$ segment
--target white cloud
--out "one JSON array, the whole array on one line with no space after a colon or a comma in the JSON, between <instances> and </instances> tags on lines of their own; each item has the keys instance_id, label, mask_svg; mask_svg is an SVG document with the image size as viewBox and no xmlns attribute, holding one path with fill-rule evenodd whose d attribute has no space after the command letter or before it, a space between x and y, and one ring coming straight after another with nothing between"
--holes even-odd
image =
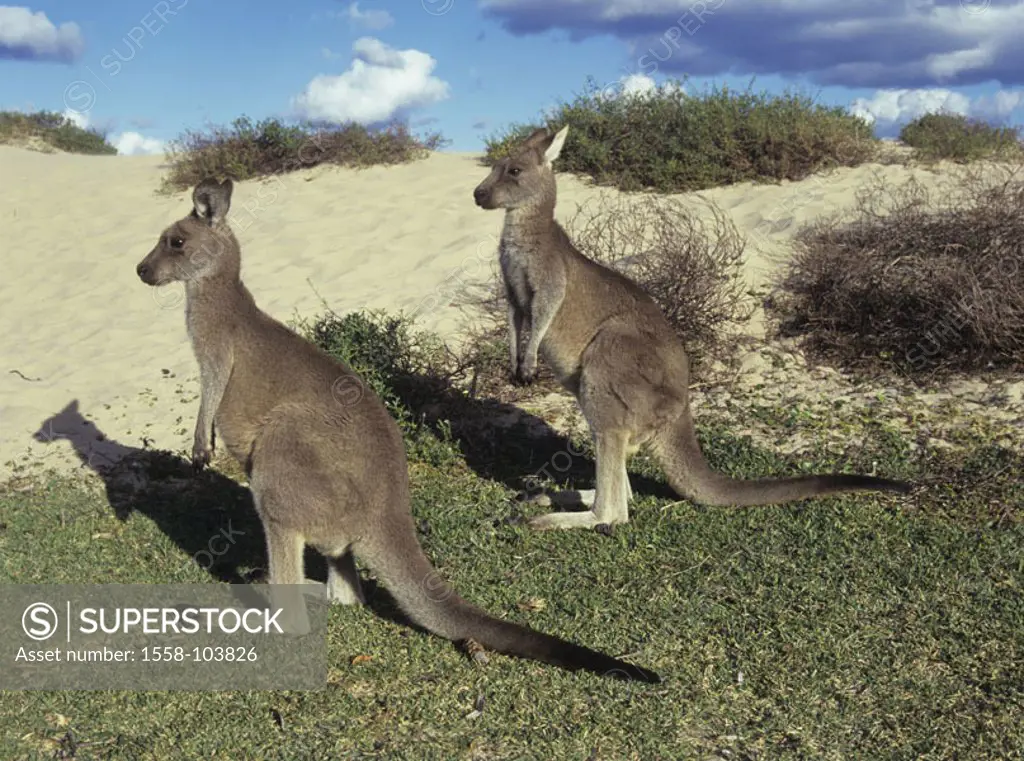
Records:
<instances>
[{"instance_id":1,"label":"white cloud","mask_svg":"<svg viewBox=\"0 0 1024 761\"><path fill-rule=\"evenodd\" d=\"M166 143L156 138L147 137L136 131L127 131L107 136L107 141L116 148L119 155L146 155L161 154L165 151ZM115 122L109 121L93 125L88 113L80 112L67 108L61 113L64 118L82 129L94 127L101 133L105 132Z\"/></svg>"},{"instance_id":2,"label":"white cloud","mask_svg":"<svg viewBox=\"0 0 1024 761\"><path fill-rule=\"evenodd\" d=\"M650 77L643 74L629 74L621 79L622 91L624 95L641 95L653 93L657 88L655 81Z\"/></svg>"},{"instance_id":3,"label":"white cloud","mask_svg":"<svg viewBox=\"0 0 1024 761\"><path fill-rule=\"evenodd\" d=\"M55 61L67 63L76 60L84 50L84 42L78 25L71 21L55 26L42 11L33 13L28 7L0 6L0 59Z\"/></svg>"},{"instance_id":4,"label":"white cloud","mask_svg":"<svg viewBox=\"0 0 1024 761\"><path fill-rule=\"evenodd\" d=\"M946 113L967 114L970 108L970 100L965 95L945 89L892 89L878 91L869 98L859 98L853 101L850 108L851 112L873 123L894 123L910 121L927 113Z\"/></svg>"},{"instance_id":5,"label":"white cloud","mask_svg":"<svg viewBox=\"0 0 1024 761\"><path fill-rule=\"evenodd\" d=\"M1024 104L1024 91L1013 91L999 90L991 96L981 96L972 103L972 111L973 115L990 120L997 121L1007 119L1013 111Z\"/></svg>"},{"instance_id":6,"label":"white cloud","mask_svg":"<svg viewBox=\"0 0 1024 761\"><path fill-rule=\"evenodd\" d=\"M997 121L1006 119L1014 109L1024 103L1024 92L1001 90L990 96L982 96L972 100L961 93L941 88L924 89L893 89L879 90L869 98L858 98L850 105L850 111L874 124L879 131L884 133L928 113L950 113Z\"/></svg>"},{"instance_id":7,"label":"white cloud","mask_svg":"<svg viewBox=\"0 0 1024 761\"><path fill-rule=\"evenodd\" d=\"M635 73L625 75L601 88L597 93L597 97L611 99L621 97L643 97L661 92L666 93L676 90L684 91L683 87L675 82L663 82L659 85L652 77L642 74Z\"/></svg>"},{"instance_id":8,"label":"white cloud","mask_svg":"<svg viewBox=\"0 0 1024 761\"><path fill-rule=\"evenodd\" d=\"M397 50L372 37L363 37L353 43L353 60L348 70L339 75L317 75L292 102L292 108L304 119L340 122L351 121L367 124L385 121L408 110L424 107L448 98L451 94L448 83L432 75L438 62L431 56L415 49Z\"/></svg>"},{"instance_id":9,"label":"white cloud","mask_svg":"<svg viewBox=\"0 0 1024 761\"><path fill-rule=\"evenodd\" d=\"M165 143L158 139L146 137L138 132L126 131L109 139L120 155L147 155L162 154L165 149Z\"/></svg>"},{"instance_id":10,"label":"white cloud","mask_svg":"<svg viewBox=\"0 0 1024 761\"><path fill-rule=\"evenodd\" d=\"M89 125L89 119L87 113L73 110L67 107L61 115L68 121L83 129L87 128Z\"/></svg>"},{"instance_id":11,"label":"white cloud","mask_svg":"<svg viewBox=\"0 0 1024 761\"><path fill-rule=\"evenodd\" d=\"M388 11L384 10L369 10L363 11L358 6L358 2L353 2L348 6L347 15L350 21L355 24L359 24L367 28L375 30L380 30L389 27L394 23L394 19Z\"/></svg>"}]
</instances>

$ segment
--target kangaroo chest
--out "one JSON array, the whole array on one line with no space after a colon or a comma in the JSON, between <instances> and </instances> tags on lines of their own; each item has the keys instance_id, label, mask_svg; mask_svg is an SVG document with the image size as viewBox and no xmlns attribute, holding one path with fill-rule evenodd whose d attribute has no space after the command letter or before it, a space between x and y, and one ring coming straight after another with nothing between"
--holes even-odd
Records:
<instances>
[{"instance_id":1,"label":"kangaroo chest","mask_svg":"<svg viewBox=\"0 0 1024 761\"><path fill-rule=\"evenodd\" d=\"M209 365L218 354L223 352L228 339L226 326L218 324L218 320L204 306L187 303L186 308L186 327L194 355L200 367L200 372L203 373L209 370Z\"/></svg>"},{"instance_id":2,"label":"kangaroo chest","mask_svg":"<svg viewBox=\"0 0 1024 761\"><path fill-rule=\"evenodd\" d=\"M521 310L528 310L532 299L533 289L530 281L528 268L529 264L529 252L513 240L509 240L503 237L499 247L499 262L504 283L506 287L506 294L514 307Z\"/></svg>"}]
</instances>

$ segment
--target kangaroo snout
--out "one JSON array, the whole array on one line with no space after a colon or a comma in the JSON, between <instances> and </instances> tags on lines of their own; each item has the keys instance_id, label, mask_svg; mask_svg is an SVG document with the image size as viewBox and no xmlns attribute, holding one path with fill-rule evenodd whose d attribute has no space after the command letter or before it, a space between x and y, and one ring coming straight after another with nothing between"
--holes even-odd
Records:
<instances>
[{"instance_id":1,"label":"kangaroo snout","mask_svg":"<svg viewBox=\"0 0 1024 761\"><path fill-rule=\"evenodd\" d=\"M491 208L491 188L480 185L474 189L473 194L474 200L477 206L486 209Z\"/></svg>"},{"instance_id":2,"label":"kangaroo snout","mask_svg":"<svg viewBox=\"0 0 1024 761\"><path fill-rule=\"evenodd\" d=\"M161 258L157 252L152 252L142 259L136 267L136 272L141 281L146 284L152 286L160 286L165 284L167 280L165 269Z\"/></svg>"},{"instance_id":3,"label":"kangaroo snout","mask_svg":"<svg viewBox=\"0 0 1024 761\"><path fill-rule=\"evenodd\" d=\"M147 256L139 262L137 267L135 267L135 271L138 275L138 279L148 286L153 286L157 285L157 275L152 265L147 261L149 257Z\"/></svg>"},{"instance_id":4,"label":"kangaroo snout","mask_svg":"<svg viewBox=\"0 0 1024 761\"><path fill-rule=\"evenodd\" d=\"M151 256L147 256L137 265L136 270L137 274L143 283L152 286L163 285L157 271L158 267L151 262Z\"/></svg>"}]
</instances>

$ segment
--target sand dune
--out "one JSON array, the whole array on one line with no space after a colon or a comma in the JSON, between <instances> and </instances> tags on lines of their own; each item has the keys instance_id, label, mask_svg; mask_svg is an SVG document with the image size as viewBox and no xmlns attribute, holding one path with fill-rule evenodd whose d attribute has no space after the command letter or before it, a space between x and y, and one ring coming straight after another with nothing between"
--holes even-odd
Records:
<instances>
[{"instance_id":1,"label":"sand dune","mask_svg":"<svg viewBox=\"0 0 1024 761\"><path fill-rule=\"evenodd\" d=\"M0 145L0 214L3 220L4 269L0 288L2 348L0 352L0 480L20 466L71 469L79 464L59 427L50 431L43 423L73 401L110 439L126 445L188 450L197 406L196 368L185 334L182 291L175 286L158 290L142 285L133 270L164 226L190 210L190 192L158 196L163 160L153 157L98 157L39 153ZM460 313L449 304L457 282L491 277L502 216L475 208L470 192L486 173L473 154L439 154L413 165L357 171L323 168L237 184L231 216L243 248L243 277L262 308L281 320L321 312L320 296L338 313L362 307L416 310L423 325L452 337L460 324ZM787 253L787 242L800 225L825 212L852 206L857 191L878 175L897 182L914 174L927 183L939 182L940 174L897 166L869 165L779 186L740 185L701 193L725 210L749 239L747 274L751 285L762 284ZM563 218L598 190L562 174L558 215ZM96 456L103 457L103 442L95 441Z\"/></svg>"}]
</instances>

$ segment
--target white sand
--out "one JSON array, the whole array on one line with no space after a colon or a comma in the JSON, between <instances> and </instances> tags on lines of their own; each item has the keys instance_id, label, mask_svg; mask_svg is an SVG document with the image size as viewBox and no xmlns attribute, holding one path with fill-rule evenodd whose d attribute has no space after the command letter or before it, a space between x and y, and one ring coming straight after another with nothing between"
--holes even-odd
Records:
<instances>
[{"instance_id":1,"label":"white sand","mask_svg":"<svg viewBox=\"0 0 1024 761\"><path fill-rule=\"evenodd\" d=\"M4 263L0 292L0 336L0 481L20 466L71 469L81 465L65 435L68 416L51 431L45 422L73 401L109 440L90 444L99 456L115 444L188 452L198 403L196 369L185 331L181 289L152 289L139 281L134 267L152 247L164 226L190 211L190 191L163 197L155 193L165 170L157 157L93 157L42 153L0 146L0 209ZM237 184L231 216L243 248L243 278L262 308L282 321L321 312L320 295L338 313L363 307L413 310L421 304L421 325L451 336L461 321L460 313L448 304L458 282L490 278L503 214L478 210L471 199L472 188L487 174L472 154L443 154L406 166L357 171L322 168ZM742 232L751 236L747 268L751 284L764 282L799 226L823 213L853 205L856 191L878 174L897 182L914 174L933 185L938 175L898 166L871 165L780 186L741 185L702 193L729 213ZM559 176L559 214L562 219L596 191L570 176Z\"/></svg>"}]
</instances>

